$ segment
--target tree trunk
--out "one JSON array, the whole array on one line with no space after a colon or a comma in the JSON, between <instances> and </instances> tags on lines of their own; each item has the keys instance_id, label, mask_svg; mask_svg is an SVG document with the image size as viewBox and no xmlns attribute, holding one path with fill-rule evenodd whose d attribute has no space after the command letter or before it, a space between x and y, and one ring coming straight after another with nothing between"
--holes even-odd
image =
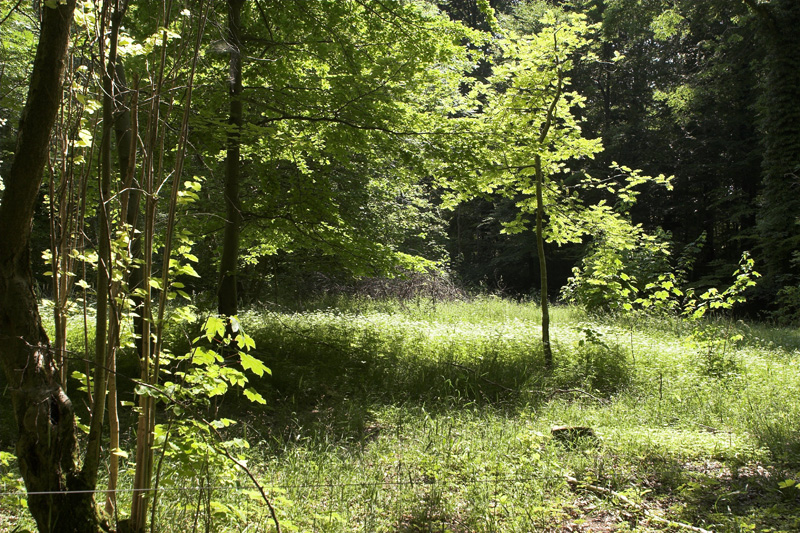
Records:
<instances>
[{"instance_id":1,"label":"tree trunk","mask_svg":"<svg viewBox=\"0 0 800 533\"><path fill-rule=\"evenodd\" d=\"M226 220L220 266L220 277L218 291L218 311L220 315L231 316L238 314L237 274L238 266L238 254L241 219L241 208L239 194L240 168L240 153L242 118L242 64L240 31L241 27L241 10L244 0L228 0L228 44L230 51L229 84L230 107L228 140L224 194L226 210Z\"/></svg>"},{"instance_id":2,"label":"tree trunk","mask_svg":"<svg viewBox=\"0 0 800 533\"><path fill-rule=\"evenodd\" d=\"M543 174L540 154L535 154L536 190L537 209L536 214L536 232L537 250L540 272L540 294L542 318L542 339L545 364L546 368L552 368L553 361L550 337L550 324L548 294L548 283L543 231L543 214L544 210L543 199Z\"/></svg>"},{"instance_id":3,"label":"tree trunk","mask_svg":"<svg viewBox=\"0 0 800 533\"><path fill-rule=\"evenodd\" d=\"M33 214L48 154L50 135L61 100L62 78L75 0L69 0L55 8L43 7L41 31L33 66L28 96L20 125L15 157L5 181L6 187L0 209L0 303L0 360L9 385L18 431L16 451L22 476L29 494L28 506L41 532L97 532L103 529L92 492L76 493L68 491L94 489L85 485L78 474L76 462L76 431L73 407L60 385L58 372L48 338L42 327L33 285L30 258L30 237Z\"/></svg>"},{"instance_id":4,"label":"tree trunk","mask_svg":"<svg viewBox=\"0 0 800 533\"><path fill-rule=\"evenodd\" d=\"M550 336L550 325L546 260L544 248L543 223L544 212L543 193L543 186L544 178L542 166L541 155L537 152L534 157L534 163L536 187L536 226L537 248L540 270L540 282L542 321L542 338L545 366L549 369L553 367L553 361ZM563 75L559 64L556 91L548 108L545 120L542 125L538 140L539 147L543 146L547 140L550 128L555 117L555 112L563 91Z\"/></svg>"},{"instance_id":5,"label":"tree trunk","mask_svg":"<svg viewBox=\"0 0 800 533\"><path fill-rule=\"evenodd\" d=\"M109 67L113 64L116 39L112 31L106 64L105 40L100 41L100 61L102 65L103 105L102 135L99 156L100 160L98 182L99 195L97 207L98 231L98 257L96 290L95 351L93 376L94 390L90 424L82 473L88 483L95 485L99 471L101 446L105 412L108 374L106 360L109 347L108 334L111 280L113 277L111 243L112 238L111 218L111 140L113 121L113 79ZM110 0L104 0L102 9L101 28L102 34L106 34L106 18L110 8Z\"/></svg>"}]
</instances>

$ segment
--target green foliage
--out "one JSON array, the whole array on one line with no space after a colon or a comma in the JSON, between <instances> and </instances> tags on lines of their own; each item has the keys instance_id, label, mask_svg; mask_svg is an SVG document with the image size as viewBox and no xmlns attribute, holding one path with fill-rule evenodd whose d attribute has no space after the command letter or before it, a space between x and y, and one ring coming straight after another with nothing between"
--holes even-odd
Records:
<instances>
[{"instance_id":1,"label":"green foliage","mask_svg":"<svg viewBox=\"0 0 800 533\"><path fill-rule=\"evenodd\" d=\"M683 242L708 229L710 258L733 262L752 225L757 185L749 184L759 161L749 143L751 52L732 58L753 47L743 9L712 2L619 0L572 2L569 13L542 2L523 2L512 16L495 16L491 1L479 0L474 7L494 36L471 31L444 18L431 2L278 2L267 11L246 2L245 126L243 132L244 258L253 284L306 286L308 270L347 276L386 275L437 268L446 260L440 241L445 225L438 205L475 197L501 198L488 214L475 208L475 233L504 231L509 240L485 239L487 264L528 260L537 156L545 170L546 239L558 245L588 241L587 253L562 294L590 311L642 309L636 319L669 322L693 330L688 339L665 341L637 328L573 321L584 309L558 309L569 324L557 330L556 352L563 365L554 376L543 374L532 338L538 332L534 309L488 299L467 304L350 302L346 311L253 316L254 336L283 369L269 385L254 379L270 372L236 318L208 318L188 351L165 355L165 389L140 388L139 393L158 396L170 418L155 429L170 481L233 485L235 476L220 451L251 458L245 438L237 439L232 418L197 415L235 388L255 406L282 412L260 429L284 455L269 455L265 468L306 481L339 479L380 483L391 470L423 482L385 498L354 488L341 508L325 508L333 493L319 491L315 502L276 486L290 530L416 529L529 530L569 520L571 511L560 506L564 474L577 472L619 488L637 482L637 475L609 474L601 461L653 462L652 442L637 432L652 428L669 458L759 458L749 438L788 462L796 451L798 413L783 404L797 393L787 356L756 345L752 358L739 349L751 340L727 315L758 276L746 257L734 283L725 290L685 291L686 269L670 270L668 238L651 229L668 215ZM170 287L151 281L171 302L169 328L195 321L194 292L212 286L220 190L216 181L230 129L224 119L227 44L202 37L203 52L190 128L195 154L179 195L182 228L176 255L166 263ZM796 46L777 46L794 34L780 32L768 50L762 115L769 176L759 226L774 271L781 273L793 240L791 204L792 152L792 99ZM52 160L88 175L96 168L96 132L101 96L89 43L96 41L97 5L83 1L76 14L74 70L64 107L71 110ZM187 77L183 44L197 15L188 7L162 31L152 1L131 6L130 30L121 37L121 54L133 73L149 73L166 34L168 67L177 86ZM0 16L7 14L0 49L3 87L0 104L0 149L7 153L21 106L36 19L8 0L0 0ZM592 422L631 446L598 459L560 455L546 445L546 422ZM136 268L127 231L119 231L113 241L114 282ZM676 190L666 198L652 187L669 181L608 163L612 158L650 169L676 169ZM245 511L230 500L207 497L207 513L244 529ZM797 320L796 278L787 276L778 303L786 320ZM467 480L501 475L527 478L503 490ZM163 124L172 123L183 102L171 94L163 100ZM72 252L89 273L98 267L98 255L88 248ZM768 397L770 371L787 376L785 388ZM165 129L162 166L169 169L175 137ZM780 0L767 4L797 18L794 3ZM76 280L87 306L93 289L88 277ZM653 485L688 476L685 472L658 473ZM684 482L692 499L712 484ZM585 393L582 400L560 398L556 387ZM374 504L378 518L358 519L368 514L358 499ZM609 397L625 420L610 423ZM721 426L720 434L707 435L691 425ZM84 340L71 330L69 347L82 350ZM498 54L491 74L483 50ZM133 346L133 333L126 327L120 343ZM603 159L599 137L604 136L611 153ZM128 293L116 303L130 311ZM458 12L467 3L442 2ZM684 323L666 316L683 310ZM95 195L91 181L82 196ZM90 379L77 371L80 387Z\"/></svg>"},{"instance_id":2,"label":"green foliage","mask_svg":"<svg viewBox=\"0 0 800 533\"><path fill-rule=\"evenodd\" d=\"M230 454L246 463L259 480L264 479L285 531L379 531L416 527L516 531L544 530L554 521L585 526L601 507L603 520L633 531L652 529L652 522L619 520L615 513L632 512L617 500L581 492L579 499L565 476L621 492L670 519L725 533L740 531L742 523L779 531L793 531L798 513L796 495L787 480L797 480L796 460L800 412L794 399L800 391L796 354L800 341L796 330L733 322L731 334L743 334L743 339L727 347L740 363L737 377L710 380L686 342L693 326L669 316L616 314L589 318L581 308L555 306L554 346L559 365L552 376L529 358L540 317L534 305L491 297L459 302L424 302L419 305L363 299L343 303L342 307L302 313L256 308L239 317L274 371L273 379L247 383L267 400L266 406L214 396L215 416L183 424L195 411L170 409L157 434L158 451L166 450L162 465L158 515L159 530L169 533L191 529L195 519L210 529L241 530L269 519L259 496L244 488L248 482L220 453L218 430ZM550 436L551 426L590 426L599 438L589 447L557 445ZM198 343L207 348L228 326L216 319L204 324ZM223 363L204 352L203 358L242 370L235 356ZM180 363L183 372L192 364L188 358Z\"/></svg>"},{"instance_id":3,"label":"green foliage","mask_svg":"<svg viewBox=\"0 0 800 533\"><path fill-rule=\"evenodd\" d=\"M194 339L192 348L187 354L174 358L179 367L172 372L175 378L164 383L165 393L164 400L181 412L209 405L210 399L223 395L232 387L239 388L249 400L261 404L267 403L263 397L248 386L249 380L246 374L251 373L259 377L272 373L259 359L249 353L255 346L255 341L244 332L237 317L220 318L211 316L207 318L202 328L202 335ZM232 364L237 361L241 369L237 369ZM203 339L205 346L199 342Z\"/></svg>"},{"instance_id":4,"label":"green foliage","mask_svg":"<svg viewBox=\"0 0 800 533\"><path fill-rule=\"evenodd\" d=\"M0 450L0 494L0 514L3 508L14 507L25 509L27 506L27 498L22 495L25 491L25 485L17 470L14 468L16 460L15 454Z\"/></svg>"},{"instance_id":5,"label":"green foliage","mask_svg":"<svg viewBox=\"0 0 800 533\"><path fill-rule=\"evenodd\" d=\"M356 276L395 275L399 270L428 270L444 260L440 244L434 241L444 226L435 204L436 193L423 178L428 174L430 152L444 143L437 135L446 133L450 116L461 112L467 100L459 90L465 73L473 68L473 61L462 44L466 39L479 43L485 37L443 17L433 6L420 2L383 2L374 4L348 1L298 4L287 2L265 12L246 2L241 16L249 37L268 43L260 60L244 60L244 126L241 133L242 165L241 192L243 221L241 246L247 274L255 278L279 276L281 269ZM207 160L220 165L225 148L224 92L217 89L227 67L227 56L214 50L220 43L211 43L199 76L214 83L199 86L200 98L192 129ZM204 201L211 208L220 192L212 182L212 196ZM213 235L206 243L212 255L218 243Z\"/></svg>"},{"instance_id":6,"label":"green foliage","mask_svg":"<svg viewBox=\"0 0 800 533\"><path fill-rule=\"evenodd\" d=\"M800 420L800 412L795 403L789 400L782 393L770 392L766 386L762 397L752 399L744 409L743 415L746 426L751 433L765 449L769 451L770 455L780 462L797 467L800 463L800 432L797 425ZM797 497L797 485L783 488L784 495Z\"/></svg>"},{"instance_id":7,"label":"green foliage","mask_svg":"<svg viewBox=\"0 0 800 533\"><path fill-rule=\"evenodd\" d=\"M745 249L753 250L760 265L763 261L754 231L760 181L752 178L761 172L754 102L764 75L760 65L763 47L755 38L755 25L745 2L706 1L581 0L573 5L601 25L600 38L593 49L601 61L578 64L572 75L574 88L586 97L584 128L603 138L605 151L595 162L587 162L588 172L602 176L608 163L615 160L652 174L663 172L674 175L670 192L646 185L631 212L633 222L642 223L649 234L660 226L671 232L674 251L681 250L704 231L709 237L688 279L708 279L719 285Z\"/></svg>"},{"instance_id":8,"label":"green foliage","mask_svg":"<svg viewBox=\"0 0 800 533\"><path fill-rule=\"evenodd\" d=\"M517 35L509 31L499 44L500 58L486 86L476 86L477 94L486 94L489 100L480 117L483 146L475 176L453 185L463 198L496 193L510 197L523 196L516 202L521 212L514 221L505 224L505 232L516 233L529 225L529 215L535 211L534 187L535 171L534 158L540 157L548 184L546 188L546 204L559 204L559 209L549 211L548 240L560 243L577 240L580 236L569 230L572 201L553 179L554 175L568 171L566 162L593 156L602 149L599 140L583 138L577 117L571 109L583 106L583 98L576 93L564 90L569 84L568 73L577 54L587 46L592 29L583 16L551 10L543 17L541 31L532 35ZM553 128L541 139L542 131Z\"/></svg>"},{"instance_id":9,"label":"green foliage","mask_svg":"<svg viewBox=\"0 0 800 533\"><path fill-rule=\"evenodd\" d=\"M603 215L588 252L582 260L581 267L573 268L573 275L562 289L561 298L568 302L583 305L589 312L630 311L636 302L646 308L662 308L665 304L668 295L680 295L673 279L669 279L669 245L663 235L652 236L645 233L641 227L633 225L623 217Z\"/></svg>"},{"instance_id":10,"label":"green foliage","mask_svg":"<svg viewBox=\"0 0 800 533\"><path fill-rule=\"evenodd\" d=\"M0 5L0 17L6 17L0 29L3 37L0 41L0 84L2 88L0 92L0 198L2 197L3 187L2 176L12 160L16 142L17 128L27 89L32 58L35 53L37 27L29 5L7 0L1 0Z\"/></svg>"},{"instance_id":11,"label":"green foliage","mask_svg":"<svg viewBox=\"0 0 800 533\"><path fill-rule=\"evenodd\" d=\"M795 283L787 282L777 293L776 301L777 305L775 310L769 312L768 315L779 323L785 325L796 325L800 324L800 283ZM792 268L796 269L800 264L800 251L794 251L792 259Z\"/></svg>"},{"instance_id":12,"label":"green foliage","mask_svg":"<svg viewBox=\"0 0 800 533\"><path fill-rule=\"evenodd\" d=\"M565 301L582 305L590 312L606 312L616 310L631 311L635 301L647 307L652 303L656 303L656 307L663 307L659 301L665 300L664 289L679 295L672 281L664 279L669 269L669 236L659 230L652 235L647 233L642 226L631 222L629 213L641 192L639 188L644 185L659 185L671 190L671 179L661 175L654 177L645 176L641 171L613 163L612 168L613 174L608 178L601 180L586 174L579 184L582 189L608 196L585 210L581 220L585 232L592 236L592 241L581 262L581 267L573 267L573 275L562 289L561 296Z\"/></svg>"},{"instance_id":13,"label":"green foliage","mask_svg":"<svg viewBox=\"0 0 800 533\"><path fill-rule=\"evenodd\" d=\"M800 323L800 286L796 285L782 287L778 292L777 299L778 309L769 315L776 319L779 323L786 324L796 324Z\"/></svg>"},{"instance_id":14,"label":"green foliage","mask_svg":"<svg viewBox=\"0 0 800 533\"><path fill-rule=\"evenodd\" d=\"M744 294L747 289L756 285L756 280L761 275L754 270L754 261L746 251L740 260L738 270L732 274L735 276L734 283L721 292L715 288L709 289L698 296L692 291L687 291L687 300L683 313L692 319L699 319L711 312L733 309L734 305L742 303L746 301Z\"/></svg>"},{"instance_id":15,"label":"green foliage","mask_svg":"<svg viewBox=\"0 0 800 533\"><path fill-rule=\"evenodd\" d=\"M155 426L155 448L160 456L158 477L159 483L170 484L190 479L197 483L218 487L236 483L235 473L245 459L243 453L250 447L246 438L230 437L230 428L238 422L227 417L218 417L213 407L232 387L240 390L245 398L255 404L265 404L267 400L249 384L249 373L260 377L271 372L258 358L249 353L255 346L253 339L244 332L237 317L218 318L211 315L203 325L201 335L195 338L191 350L183 356L171 357L167 353L162 356L166 361L173 361L174 367L166 373L170 376L160 387L137 387L137 394L151 396L163 403L168 415L168 422ZM234 509L217 501L214 513L222 516L235 515ZM237 360L240 368L235 367Z\"/></svg>"},{"instance_id":16,"label":"green foliage","mask_svg":"<svg viewBox=\"0 0 800 533\"><path fill-rule=\"evenodd\" d=\"M567 388L574 387L606 396L620 392L630 385L633 373L633 368L623 348L612 341L607 341L603 332L589 324L577 324L576 329L581 336L574 344L574 348L570 357L564 366L556 370L554 379L555 383Z\"/></svg>"},{"instance_id":17,"label":"green foliage","mask_svg":"<svg viewBox=\"0 0 800 533\"><path fill-rule=\"evenodd\" d=\"M762 5L756 15L761 44L765 52L761 92L758 104L760 135L763 151L762 176L763 182L758 221L759 241L767 275L776 286L795 283L800 275L797 264L792 262L793 253L800 248L800 227L797 216L800 209L800 195L787 193L796 190L798 180L800 136L800 106L796 105L800 92L800 37L790 29L800 22L800 6L797 2L778 0Z\"/></svg>"}]
</instances>

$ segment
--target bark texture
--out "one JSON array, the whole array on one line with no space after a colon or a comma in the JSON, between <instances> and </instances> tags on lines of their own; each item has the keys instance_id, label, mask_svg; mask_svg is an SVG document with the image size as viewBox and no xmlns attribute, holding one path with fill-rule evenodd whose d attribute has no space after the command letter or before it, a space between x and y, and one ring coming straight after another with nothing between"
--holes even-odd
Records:
<instances>
[{"instance_id":1,"label":"bark texture","mask_svg":"<svg viewBox=\"0 0 800 533\"><path fill-rule=\"evenodd\" d=\"M75 0L70 0L54 8L44 7L40 37L34 62L26 105L21 119L14 161L5 180L6 188L0 208L0 343L0 361L9 385L18 431L16 451L22 475L29 493L28 504L40 532L94 532L103 530L92 493L66 492L89 489L77 473L75 425L73 406L60 385L58 371L48 337L43 330L33 287L30 259L30 235L34 208L48 155L50 135L62 97L62 78Z\"/></svg>"}]
</instances>

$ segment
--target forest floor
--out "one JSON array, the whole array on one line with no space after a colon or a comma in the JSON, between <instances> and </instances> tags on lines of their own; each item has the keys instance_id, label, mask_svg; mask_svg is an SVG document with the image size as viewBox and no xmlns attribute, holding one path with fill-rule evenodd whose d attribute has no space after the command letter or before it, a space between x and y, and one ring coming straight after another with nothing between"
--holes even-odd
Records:
<instances>
[{"instance_id":1,"label":"forest floor","mask_svg":"<svg viewBox=\"0 0 800 533\"><path fill-rule=\"evenodd\" d=\"M240 316L243 326L257 343L254 352L273 372L250 383L266 400L265 406L234 397L212 403L205 415L237 420L219 431L228 439L227 451L242 460L268 496L283 531L519 532L706 531L796 532L800 524L800 331L723 320L689 323L679 319L637 316L591 317L574 307L558 307L553 311L554 369L545 369L540 342L539 309L534 305L485 297L471 302L403 304L354 300L297 312L254 309ZM241 468L198 444L183 416L170 423L164 412L162 433L171 433L160 474L159 531L275 531L274 522L260 494ZM30 526L17 496L0 495L0 532ZM0 483L10 488L14 462L0 468ZM126 465L121 484L130 484L132 465ZM187 349L175 341L174 354ZM120 509L128 508L122 492Z\"/></svg>"}]
</instances>

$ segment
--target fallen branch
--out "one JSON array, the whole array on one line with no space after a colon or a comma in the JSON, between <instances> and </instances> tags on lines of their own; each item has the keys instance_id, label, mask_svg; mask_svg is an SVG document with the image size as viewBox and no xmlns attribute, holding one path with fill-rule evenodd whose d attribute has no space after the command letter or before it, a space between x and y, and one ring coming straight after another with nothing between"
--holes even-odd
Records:
<instances>
[{"instance_id":1,"label":"fallen branch","mask_svg":"<svg viewBox=\"0 0 800 533\"><path fill-rule=\"evenodd\" d=\"M664 518L646 508L641 504L635 502L624 495L611 489L588 483L579 481L571 476L566 476L566 479L571 486L584 488L596 493L612 496L623 503L644 513L650 519L654 521L681 528L699 533L713 533L712 531L688 524Z\"/></svg>"}]
</instances>

